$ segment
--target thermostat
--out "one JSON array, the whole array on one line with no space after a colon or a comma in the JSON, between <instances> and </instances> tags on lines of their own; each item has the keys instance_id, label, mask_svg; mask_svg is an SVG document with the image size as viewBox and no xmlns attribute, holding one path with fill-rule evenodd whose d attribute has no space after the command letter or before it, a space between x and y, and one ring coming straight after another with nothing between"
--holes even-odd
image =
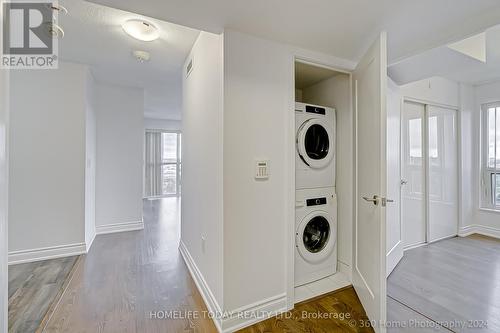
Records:
<instances>
[{"instance_id":1,"label":"thermostat","mask_svg":"<svg viewBox=\"0 0 500 333\"><path fill-rule=\"evenodd\" d=\"M269 161L265 160L259 160L261 161L256 161L256 168L255 179L268 179L269 177Z\"/></svg>"}]
</instances>

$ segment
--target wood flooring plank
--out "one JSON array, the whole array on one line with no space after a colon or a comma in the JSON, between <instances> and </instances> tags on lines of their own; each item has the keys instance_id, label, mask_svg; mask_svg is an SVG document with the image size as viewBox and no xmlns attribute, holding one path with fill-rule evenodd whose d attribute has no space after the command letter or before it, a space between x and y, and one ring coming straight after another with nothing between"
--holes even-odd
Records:
<instances>
[{"instance_id":1,"label":"wood flooring plank","mask_svg":"<svg viewBox=\"0 0 500 333\"><path fill-rule=\"evenodd\" d=\"M36 332L40 326L44 324L44 320L50 315L54 308L54 304L59 300L68 277L72 271L77 260L78 256L73 257L59 258L31 263L9 266L9 312L8 316L10 333L29 333Z\"/></svg>"},{"instance_id":2,"label":"wood flooring plank","mask_svg":"<svg viewBox=\"0 0 500 333\"><path fill-rule=\"evenodd\" d=\"M441 241L405 252L405 256L391 274L388 280L388 295L394 299L428 318L447 326L455 332L500 332L500 241L483 237L473 236L462 238L458 237Z\"/></svg>"}]
</instances>

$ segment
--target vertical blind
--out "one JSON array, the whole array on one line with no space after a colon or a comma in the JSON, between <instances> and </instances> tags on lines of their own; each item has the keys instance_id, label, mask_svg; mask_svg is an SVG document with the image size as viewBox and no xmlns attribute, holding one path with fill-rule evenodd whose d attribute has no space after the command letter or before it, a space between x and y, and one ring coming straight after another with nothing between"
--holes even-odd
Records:
<instances>
[{"instance_id":1,"label":"vertical blind","mask_svg":"<svg viewBox=\"0 0 500 333\"><path fill-rule=\"evenodd\" d=\"M161 132L152 132L147 131L145 138L145 172L144 195L146 197L162 196L162 178L161 174L162 150L162 139Z\"/></svg>"}]
</instances>

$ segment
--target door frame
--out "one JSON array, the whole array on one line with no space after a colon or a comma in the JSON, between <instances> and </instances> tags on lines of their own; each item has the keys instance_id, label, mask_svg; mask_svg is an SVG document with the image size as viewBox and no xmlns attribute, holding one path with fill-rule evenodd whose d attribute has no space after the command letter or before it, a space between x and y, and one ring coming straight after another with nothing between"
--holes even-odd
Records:
<instances>
[{"instance_id":1,"label":"door frame","mask_svg":"<svg viewBox=\"0 0 500 333\"><path fill-rule=\"evenodd\" d=\"M288 86L289 94L288 99L289 103L286 109L287 129L285 138L287 147L286 152L286 165L288 166L287 179L285 183L285 193L286 201L285 214L287 222L285 228L285 233L286 237L285 244L286 262L285 275L285 289L287 306L287 310L292 310L295 305L295 265L294 261L295 251L295 194L296 190L295 185L295 156L296 146L295 142L296 138L295 127L295 93L295 63L300 62L327 69L348 75L350 88L352 88L352 72L356 65L356 63L331 57L326 57L319 55L315 56L305 50L297 49L291 52L288 65L289 71ZM352 89L349 89L349 96L351 116L354 118L352 102ZM353 145L353 166L356 167L355 162L355 148ZM353 141L355 136L355 124L353 120ZM354 172L352 181L354 187L355 176ZM354 203L352 209L354 218L355 210ZM353 200L355 200L355 191L353 191Z\"/></svg>"},{"instance_id":2,"label":"door frame","mask_svg":"<svg viewBox=\"0 0 500 333\"><path fill-rule=\"evenodd\" d=\"M460 230L460 226L462 223L462 215L460 210L462 206L462 200L461 196L462 186L462 181L461 177L462 171L462 167L461 163L462 157L461 117L460 106L455 106L407 96L403 96L402 99L401 115L400 122L401 120L400 128L402 129L403 116L405 103L407 102L420 104L424 106L424 120L422 129L423 133L424 162L425 164L424 171L425 185L424 183L426 197L424 201L425 205L424 209L425 223L425 241L422 243L403 248L403 253L409 250L437 242L441 240L451 238L459 235ZM428 194L429 184L429 168L428 145L428 112L429 106L432 106L447 109L455 111L456 115L457 137L457 200L458 209L457 214L458 217L456 229L456 235L442 238L430 241L429 212L430 198ZM400 173L401 175L403 165L402 161L404 157L402 153L402 148L403 138L401 135L400 154L401 161L400 166ZM403 223L401 219L401 236L403 239L404 227ZM402 215L403 206L401 204L401 210L400 214Z\"/></svg>"}]
</instances>

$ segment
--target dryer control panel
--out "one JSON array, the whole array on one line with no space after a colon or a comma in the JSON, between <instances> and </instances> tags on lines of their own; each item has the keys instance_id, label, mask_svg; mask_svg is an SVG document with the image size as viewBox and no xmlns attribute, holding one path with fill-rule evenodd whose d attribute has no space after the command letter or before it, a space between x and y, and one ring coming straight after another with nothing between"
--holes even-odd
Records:
<instances>
[{"instance_id":1,"label":"dryer control panel","mask_svg":"<svg viewBox=\"0 0 500 333\"><path fill-rule=\"evenodd\" d=\"M309 206L325 205L327 204L327 200L326 197L321 197L323 198L319 198L307 199L306 201L306 205Z\"/></svg>"}]
</instances>

